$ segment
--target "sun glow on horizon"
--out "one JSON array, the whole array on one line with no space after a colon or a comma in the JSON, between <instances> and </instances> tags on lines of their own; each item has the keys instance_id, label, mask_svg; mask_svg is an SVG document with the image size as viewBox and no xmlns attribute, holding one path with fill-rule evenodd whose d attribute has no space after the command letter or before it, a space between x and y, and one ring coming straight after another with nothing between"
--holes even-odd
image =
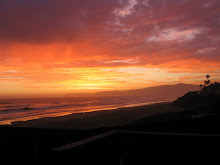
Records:
<instances>
[{"instance_id":1,"label":"sun glow on horizon","mask_svg":"<svg viewBox=\"0 0 220 165\"><path fill-rule=\"evenodd\" d=\"M146 0L141 1L133 0L109 1L111 0L98 0L94 2L87 0L83 2L77 0L65 2L48 0L35 2L26 0L21 2L14 0L13 2L5 1L0 1L0 17L2 21L0 27L0 97L15 97L55 95L60 96L70 93L93 92L111 90L121 90L138 89L153 86L182 83L195 84L203 83L204 75L210 74L213 81L220 81L220 48L219 13L220 1L214 1L211 3L207 1L191 1L181 0L184 2L172 1L167 1L162 3L162 1ZM31 9L32 14L28 13Z\"/></svg>"}]
</instances>

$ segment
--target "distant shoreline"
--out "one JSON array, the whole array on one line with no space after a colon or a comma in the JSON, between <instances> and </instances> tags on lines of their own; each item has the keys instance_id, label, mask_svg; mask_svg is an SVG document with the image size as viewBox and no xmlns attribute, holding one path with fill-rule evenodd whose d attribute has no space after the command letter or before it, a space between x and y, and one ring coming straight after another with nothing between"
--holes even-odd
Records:
<instances>
[{"instance_id":1,"label":"distant shoreline","mask_svg":"<svg viewBox=\"0 0 220 165\"><path fill-rule=\"evenodd\" d=\"M102 127L109 127L129 124L130 123L136 120L140 119L144 117L151 116L164 113L173 112L181 112L181 108L172 105L172 102L168 101L170 102L163 102L150 104L146 105L129 107L125 107L108 110L103 110L95 111L80 113L75 113L63 116L53 117L48 117L37 119L30 120L26 121L20 121L12 122L12 126L21 127L47 128L58 129L94 129Z\"/></svg>"},{"instance_id":2,"label":"distant shoreline","mask_svg":"<svg viewBox=\"0 0 220 165\"><path fill-rule=\"evenodd\" d=\"M83 110L83 109L79 111L71 111L59 112L59 110L55 111L54 112L54 113L38 115L34 116L29 116L18 118L15 117L14 120L12 117L11 119L9 118L5 120L0 120L0 125L13 125L10 123L20 122L24 121L22 122L33 120L44 118L58 117L63 116L74 114L79 114L88 112L99 111L110 110L114 110L120 108L132 107L141 106L157 103L168 102L167 100L165 101L151 101L143 103L132 103L124 105L114 106L110 107L106 107L104 106L99 108L95 108L91 107L91 109L85 110L87 109ZM29 106L27 107L31 109L30 110L34 110L34 108L32 109L31 106ZM29 113L29 111L27 108L26 112ZM21 108L19 109L23 109L25 108ZM171 100L170 100L168 101L173 101Z\"/></svg>"}]
</instances>

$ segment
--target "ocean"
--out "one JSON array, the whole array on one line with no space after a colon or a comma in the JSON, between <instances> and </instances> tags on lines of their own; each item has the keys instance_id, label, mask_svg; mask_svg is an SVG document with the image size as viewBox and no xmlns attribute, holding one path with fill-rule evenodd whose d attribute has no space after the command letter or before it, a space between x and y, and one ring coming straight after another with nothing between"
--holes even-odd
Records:
<instances>
[{"instance_id":1,"label":"ocean","mask_svg":"<svg viewBox=\"0 0 220 165\"><path fill-rule=\"evenodd\" d=\"M131 97L127 98L123 97L62 97L56 98L30 98L8 99L0 99L0 125L9 125L15 121L25 121L29 120L42 118L47 117L51 117L62 116L74 113L81 113L93 111L104 110L109 110L118 108L123 107L128 107L144 105L151 104L157 102L170 101L174 98L158 97L154 98L146 97ZM25 107L31 108L26 110L25 111Z\"/></svg>"}]
</instances>

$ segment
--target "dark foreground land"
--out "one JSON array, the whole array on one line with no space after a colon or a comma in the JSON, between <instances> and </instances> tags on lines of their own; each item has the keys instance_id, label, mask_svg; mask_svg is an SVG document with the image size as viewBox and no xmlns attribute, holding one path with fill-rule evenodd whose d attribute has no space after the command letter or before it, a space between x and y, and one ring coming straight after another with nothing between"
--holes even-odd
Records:
<instances>
[{"instance_id":1,"label":"dark foreground land","mask_svg":"<svg viewBox=\"0 0 220 165\"><path fill-rule=\"evenodd\" d=\"M0 132L1 160L9 164L84 164L88 165L93 164L103 164L108 165L112 164L116 165L151 164L199 164L203 163L210 164L220 164L219 156L220 148L220 119L219 114L212 112L197 113L198 107L188 107L180 111L173 110L169 112L147 115L122 125L108 126L100 128L77 129L66 129L38 128L19 126L0 126ZM153 105L153 108L162 110L162 104ZM81 122L86 121L88 125L91 118L88 120L84 119L74 121ZM176 108L176 106L165 102L166 106ZM130 113L127 117L132 116L134 109L130 109ZM137 107L141 114L143 107ZM121 115L127 111L120 110ZM104 113L116 113L116 111L112 112L101 112ZM32 121L35 125L37 121ZM65 125L71 121L70 119Z\"/></svg>"},{"instance_id":2,"label":"dark foreground land","mask_svg":"<svg viewBox=\"0 0 220 165\"><path fill-rule=\"evenodd\" d=\"M13 126L4 126L0 127L0 131L1 161L7 164L65 164L88 165L94 164L97 165L134 165L155 164L159 165L170 164L176 165L201 164L220 164L219 154L220 152L220 106L219 83L215 83L202 89L202 91L196 92L190 92L171 103L163 103L138 107L124 108L115 110L107 111L94 112L82 114L73 114L62 117L48 118L24 122L13 123Z\"/></svg>"}]
</instances>

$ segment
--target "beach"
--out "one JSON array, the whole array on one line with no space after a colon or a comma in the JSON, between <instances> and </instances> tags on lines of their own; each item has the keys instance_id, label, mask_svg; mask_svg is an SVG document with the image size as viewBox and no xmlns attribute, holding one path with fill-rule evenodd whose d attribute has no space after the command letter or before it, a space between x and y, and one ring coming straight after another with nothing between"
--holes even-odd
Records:
<instances>
[{"instance_id":1,"label":"beach","mask_svg":"<svg viewBox=\"0 0 220 165\"><path fill-rule=\"evenodd\" d=\"M74 113L69 115L56 117L49 117L37 119L26 121L13 122L12 124L13 126L24 127L40 128L59 129L73 129L77 130L88 129L96 129L101 127L105 127L120 126L128 124L142 118L159 114L162 114L170 112L180 112L181 108L177 107L172 104L172 102L165 102L161 103L156 103L142 106L128 107L119 108L111 110L103 110L90 112L78 113Z\"/></svg>"}]
</instances>

